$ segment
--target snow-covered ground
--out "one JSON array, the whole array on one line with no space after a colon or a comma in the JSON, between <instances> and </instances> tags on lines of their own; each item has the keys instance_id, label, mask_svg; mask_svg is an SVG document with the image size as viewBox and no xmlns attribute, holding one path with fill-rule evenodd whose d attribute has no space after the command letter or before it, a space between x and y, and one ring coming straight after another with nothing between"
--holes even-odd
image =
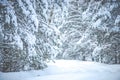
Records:
<instances>
[{"instance_id":1,"label":"snow-covered ground","mask_svg":"<svg viewBox=\"0 0 120 80\"><path fill-rule=\"evenodd\" d=\"M85 61L66 60L56 60L54 64L53 62L48 63L48 68L47 68L43 70L30 71L22 72L16 72L4 73L0 72L0 80L120 80L120 65L110 65L93 62Z\"/></svg>"}]
</instances>

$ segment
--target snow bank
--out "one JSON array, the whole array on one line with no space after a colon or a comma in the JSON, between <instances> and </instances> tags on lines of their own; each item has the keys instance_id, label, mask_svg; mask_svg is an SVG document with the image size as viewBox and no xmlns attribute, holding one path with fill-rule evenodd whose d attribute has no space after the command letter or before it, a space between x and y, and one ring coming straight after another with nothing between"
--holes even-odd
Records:
<instances>
[{"instance_id":1,"label":"snow bank","mask_svg":"<svg viewBox=\"0 0 120 80\"><path fill-rule=\"evenodd\" d=\"M22 72L6 73L2 73L1 71L0 76L0 80L120 80L120 65L110 65L93 62L91 62L85 61L87 62L82 61L68 60L56 60L54 64L53 62L48 63L48 68L47 68L43 70L31 71Z\"/></svg>"}]
</instances>

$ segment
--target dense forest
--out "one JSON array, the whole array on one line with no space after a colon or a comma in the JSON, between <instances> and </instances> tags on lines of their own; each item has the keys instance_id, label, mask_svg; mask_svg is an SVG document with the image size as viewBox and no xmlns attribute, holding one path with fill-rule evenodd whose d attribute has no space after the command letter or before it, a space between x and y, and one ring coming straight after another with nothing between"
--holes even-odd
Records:
<instances>
[{"instance_id":1,"label":"dense forest","mask_svg":"<svg viewBox=\"0 0 120 80\"><path fill-rule=\"evenodd\" d=\"M59 59L65 59L87 61L93 61L110 64L120 64L120 0L0 0L0 71L5 72L11 72L31 70L43 69L43 68L47 67L46 63L50 60Z\"/></svg>"}]
</instances>

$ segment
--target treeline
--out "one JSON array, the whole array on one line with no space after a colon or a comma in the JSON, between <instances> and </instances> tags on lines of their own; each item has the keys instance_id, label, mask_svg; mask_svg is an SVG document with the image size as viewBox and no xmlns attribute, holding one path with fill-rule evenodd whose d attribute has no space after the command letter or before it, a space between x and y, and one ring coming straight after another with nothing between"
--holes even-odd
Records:
<instances>
[{"instance_id":1,"label":"treeline","mask_svg":"<svg viewBox=\"0 0 120 80\"><path fill-rule=\"evenodd\" d=\"M59 54L58 58L60 56L65 59L71 59L84 60L95 61L105 63L120 63L120 7L120 2L119 0L115 0L113 3L113 0L72 0L69 2L68 9L68 14L66 18L66 21L60 30L61 30L63 36L62 39L63 43L62 48L62 54Z\"/></svg>"},{"instance_id":2,"label":"treeline","mask_svg":"<svg viewBox=\"0 0 120 80\"><path fill-rule=\"evenodd\" d=\"M0 0L0 71L4 72L15 71L41 69L47 67L46 63L50 60L57 59L67 59L84 60L95 61L105 63L120 63L120 1L118 0L64 0Z\"/></svg>"}]
</instances>

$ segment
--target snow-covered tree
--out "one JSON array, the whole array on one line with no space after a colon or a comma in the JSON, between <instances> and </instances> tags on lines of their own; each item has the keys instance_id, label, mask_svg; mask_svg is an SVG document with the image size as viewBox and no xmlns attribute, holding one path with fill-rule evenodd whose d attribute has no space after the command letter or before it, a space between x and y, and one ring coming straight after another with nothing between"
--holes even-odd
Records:
<instances>
[{"instance_id":1,"label":"snow-covered tree","mask_svg":"<svg viewBox=\"0 0 120 80\"><path fill-rule=\"evenodd\" d=\"M8 0L1 0L0 3L0 14L1 20L0 27L1 32L0 51L1 52L0 55L2 59L0 59L0 70L3 71L16 71L25 70L36 69L40 69L44 67L43 61L41 60L43 56L42 56L36 52L36 34L35 34L38 30L38 25L39 23L36 12L36 1L32 0L14 0L16 1Z\"/></svg>"},{"instance_id":2,"label":"snow-covered tree","mask_svg":"<svg viewBox=\"0 0 120 80\"><path fill-rule=\"evenodd\" d=\"M0 28L0 39L1 37L0 44L0 70L3 71L18 71L23 70L40 69L45 67L45 61L54 58L61 51L60 48L61 44L60 37L60 33L58 29L63 21L62 19L64 18L61 12L63 12L63 5L64 1L62 0L18 0L13 1L11 0L6 0L2 1L2 0L0 2L0 15L1 19Z\"/></svg>"},{"instance_id":3,"label":"snow-covered tree","mask_svg":"<svg viewBox=\"0 0 120 80\"><path fill-rule=\"evenodd\" d=\"M0 57L1 55L0 64L0 70L3 71L18 71L20 67L21 68L22 67L21 63L23 62L21 61L20 60L22 54L20 54L22 49L23 49L23 44L20 37L17 32L18 30L17 15L16 17L15 11L13 6L15 3L11 1L4 0L4 1L1 0L0 3L0 18L1 16L0 21L0 36L1 34L0 38L1 36L0 40L1 38L0 43Z\"/></svg>"},{"instance_id":4,"label":"snow-covered tree","mask_svg":"<svg viewBox=\"0 0 120 80\"><path fill-rule=\"evenodd\" d=\"M120 8L120 1L118 0L0 0L0 71L5 71L3 72L10 71L30 70L33 69L41 69L45 67L45 62L54 58L74 59L83 60L89 60L102 62L107 63L120 63Z\"/></svg>"},{"instance_id":5,"label":"snow-covered tree","mask_svg":"<svg viewBox=\"0 0 120 80\"><path fill-rule=\"evenodd\" d=\"M37 7L36 11L38 16L37 16L39 20L39 27L37 35L37 45L38 51L37 49L38 53L44 54L42 55L46 58L43 59L47 60L55 58L58 55L56 54L60 54L61 50L60 48L61 44L60 37L60 33L59 29L58 29L62 22L62 18L64 18L62 14L61 15L62 9L62 3L64 3L63 1L59 0L47 0L41 1L37 0L37 4L35 5L37 5L36 9Z\"/></svg>"},{"instance_id":6,"label":"snow-covered tree","mask_svg":"<svg viewBox=\"0 0 120 80\"><path fill-rule=\"evenodd\" d=\"M67 2L68 4L67 6L68 10L67 8L67 12L66 16L67 15L65 19L64 25L60 28L62 34L63 48L63 57L66 59L80 59L80 57L82 57L84 53L81 53L80 50L79 52L80 48L79 49L78 51L78 48L77 44L79 40L80 40L83 35L83 34L87 28L88 26L86 24L82 23L82 12L86 9L85 5L89 4L85 1L79 0L71 0Z\"/></svg>"},{"instance_id":7,"label":"snow-covered tree","mask_svg":"<svg viewBox=\"0 0 120 80\"><path fill-rule=\"evenodd\" d=\"M119 39L120 39L118 35L119 35L120 28L119 27L119 18L120 12L119 14L120 1L118 0L97 0L99 1L93 0L70 0L69 3L68 11L68 15L66 19L66 23L62 26L61 30L63 33L64 38L62 38L63 42L63 58L71 59L90 60L102 62L109 63L119 63L119 51L120 47L116 44L119 44Z\"/></svg>"},{"instance_id":8,"label":"snow-covered tree","mask_svg":"<svg viewBox=\"0 0 120 80\"><path fill-rule=\"evenodd\" d=\"M108 63L119 63L119 61L118 57L117 58L116 60L115 56L120 56L119 55L119 47L120 49L119 45L115 45L120 43L119 42L118 38L119 39L120 39L118 35L120 30L119 26L118 26L119 24L116 25L116 18L119 23L119 19L118 18L120 14L119 12L120 2L117 0L113 1L115 0L109 0L97 1L91 0L87 9L84 13L83 11L83 18L86 22L87 20L91 22L91 24L90 28L93 30L91 35L95 35L92 37L96 37L97 41L97 44L95 48L92 53L94 57L97 61ZM98 49L100 50L96 52L96 49ZM113 38L114 36L114 40ZM97 56L94 56L95 55Z\"/></svg>"}]
</instances>

